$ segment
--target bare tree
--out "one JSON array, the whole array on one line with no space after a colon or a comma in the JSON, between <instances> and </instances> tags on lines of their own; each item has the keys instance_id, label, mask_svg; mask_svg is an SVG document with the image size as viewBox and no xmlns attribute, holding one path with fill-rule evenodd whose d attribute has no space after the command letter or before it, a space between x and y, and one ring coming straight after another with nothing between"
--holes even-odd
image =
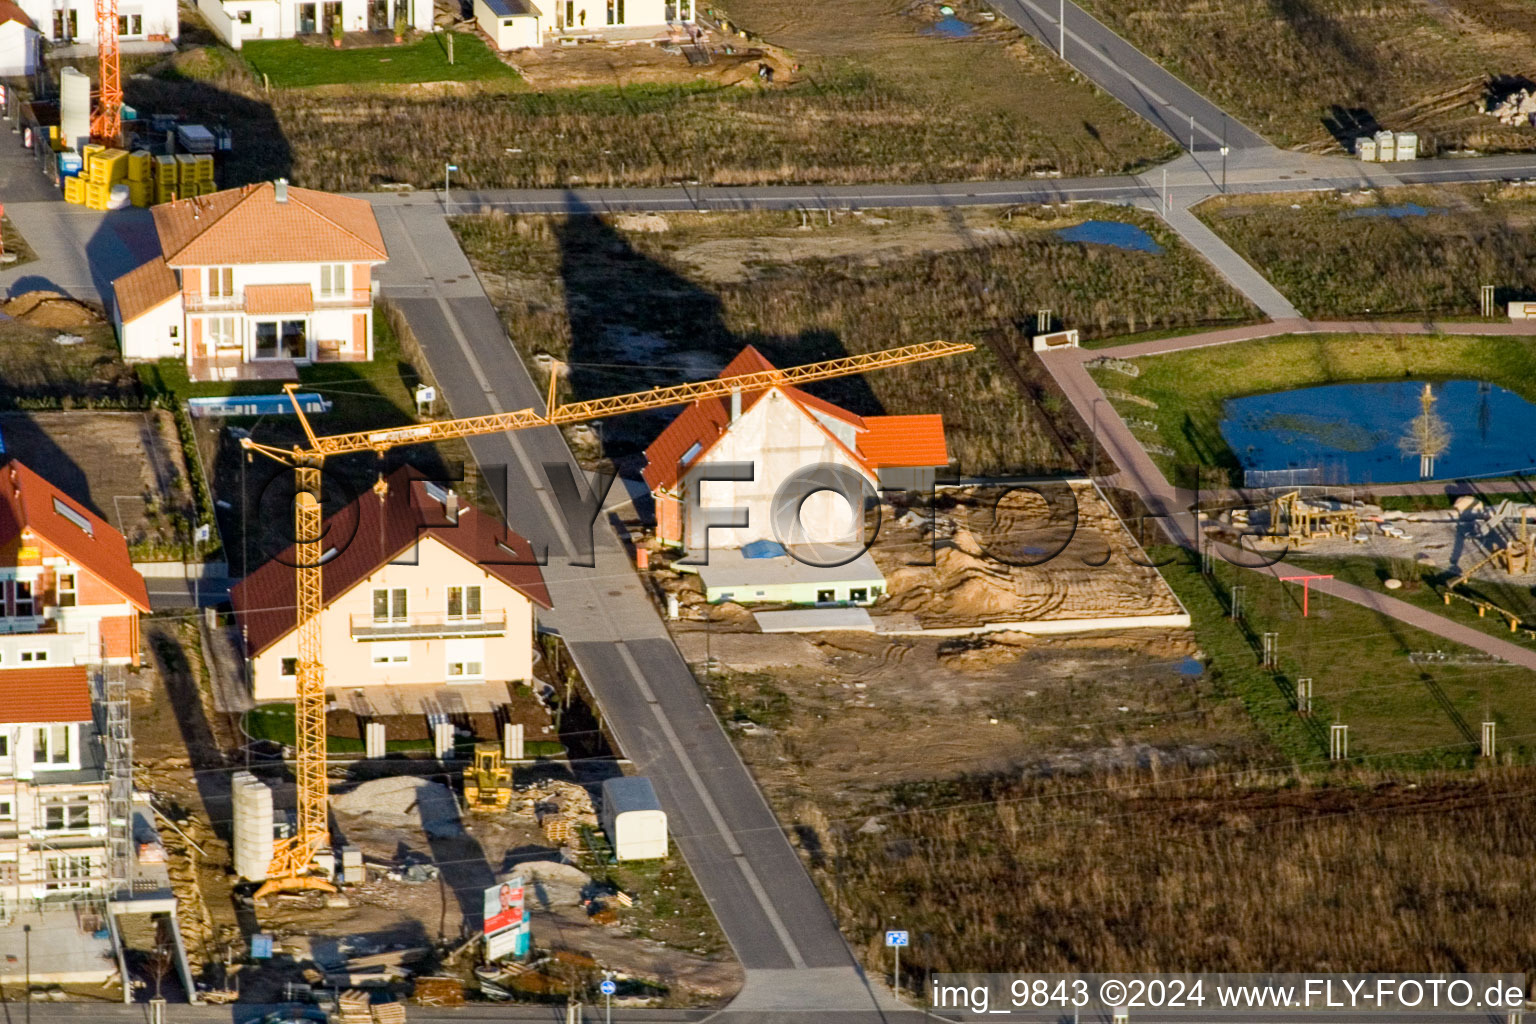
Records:
<instances>
[{"instance_id":1,"label":"bare tree","mask_svg":"<svg viewBox=\"0 0 1536 1024\"><path fill-rule=\"evenodd\" d=\"M1426 382L1421 395L1421 413L1412 420L1399 440L1399 448L1405 456L1418 456L1420 460L1421 479L1434 476L1434 460L1448 448L1452 435L1446 423L1434 410L1435 399L1430 385Z\"/></svg>"}]
</instances>

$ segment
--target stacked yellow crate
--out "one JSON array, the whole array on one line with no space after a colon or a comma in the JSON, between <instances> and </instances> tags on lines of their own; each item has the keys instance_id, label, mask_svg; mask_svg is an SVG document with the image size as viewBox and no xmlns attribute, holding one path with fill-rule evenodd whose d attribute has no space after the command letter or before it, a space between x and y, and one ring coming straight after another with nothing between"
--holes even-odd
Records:
<instances>
[{"instance_id":1,"label":"stacked yellow crate","mask_svg":"<svg viewBox=\"0 0 1536 1024\"><path fill-rule=\"evenodd\" d=\"M214 160L212 154L200 154L195 157L194 171L197 185L197 195L210 195L216 190L214 170Z\"/></svg>"},{"instance_id":2,"label":"stacked yellow crate","mask_svg":"<svg viewBox=\"0 0 1536 1024\"><path fill-rule=\"evenodd\" d=\"M108 208L112 186L126 182L129 154L121 149L109 149L87 146L84 156L85 204L92 209L103 210Z\"/></svg>"},{"instance_id":3,"label":"stacked yellow crate","mask_svg":"<svg viewBox=\"0 0 1536 1024\"><path fill-rule=\"evenodd\" d=\"M145 207L150 206L153 197L154 183L152 179L153 169L153 159L148 151L135 151L129 155L128 162L127 179L132 206Z\"/></svg>"},{"instance_id":4,"label":"stacked yellow crate","mask_svg":"<svg viewBox=\"0 0 1536 1024\"><path fill-rule=\"evenodd\" d=\"M178 163L173 155L159 155L154 157L153 164L154 195L153 200L156 204L174 201L181 195L178 186Z\"/></svg>"},{"instance_id":5,"label":"stacked yellow crate","mask_svg":"<svg viewBox=\"0 0 1536 1024\"><path fill-rule=\"evenodd\" d=\"M77 176L72 176L64 178L64 197L68 203L79 205L85 202L85 189L86 183L84 178Z\"/></svg>"},{"instance_id":6,"label":"stacked yellow crate","mask_svg":"<svg viewBox=\"0 0 1536 1024\"><path fill-rule=\"evenodd\" d=\"M197 186L196 158L193 154L178 153L176 157L178 172L178 194L184 198L198 195Z\"/></svg>"}]
</instances>

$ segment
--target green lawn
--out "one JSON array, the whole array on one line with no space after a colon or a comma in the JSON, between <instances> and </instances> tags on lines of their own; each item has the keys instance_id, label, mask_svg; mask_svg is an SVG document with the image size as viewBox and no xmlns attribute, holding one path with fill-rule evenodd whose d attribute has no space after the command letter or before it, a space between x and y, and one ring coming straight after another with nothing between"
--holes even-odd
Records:
<instances>
[{"instance_id":1,"label":"green lawn","mask_svg":"<svg viewBox=\"0 0 1536 1024\"><path fill-rule=\"evenodd\" d=\"M1191 613L1203 655L1223 686L1240 699L1281 750L1298 763L1317 765L1326 759L1329 727L1336 722L1349 725L1349 753L1377 766L1422 767L1463 766L1475 759L1481 721L1498 721L1501 754L1526 763L1536 752L1536 692L1530 670L1498 664L1418 664L1408 661L1410 651L1443 651L1454 656L1467 653L1467 649L1345 601L1313 592L1307 619L1301 615L1299 586L1218 561L1212 575L1202 576L1182 552L1162 572ZM1313 716L1305 720L1295 713L1291 695L1300 678L1313 680ZM1279 672L1260 668L1258 653L1265 632L1278 633ZM1243 620L1235 621L1227 615L1233 585L1242 587ZM1442 611L1432 590L1394 594ZM1170 557L1166 548L1153 557ZM1457 610L1450 617L1465 621Z\"/></svg>"},{"instance_id":2,"label":"green lawn","mask_svg":"<svg viewBox=\"0 0 1536 1024\"><path fill-rule=\"evenodd\" d=\"M1226 473L1233 484L1241 483L1240 465L1219 431L1226 398L1341 382L1398 379L1402 377L1485 380L1536 400L1536 343L1524 339L1451 336L1311 335L1286 337L1209 347L1137 359L1140 375L1133 378L1109 369L1094 370L1095 379L1107 389L1133 394L1157 403L1155 409L1136 403L1111 400L1120 415L1157 424L1136 429L1143 442L1171 449L1172 456L1153 454L1154 461L1177 483L1191 484L1198 466Z\"/></svg>"},{"instance_id":3,"label":"green lawn","mask_svg":"<svg viewBox=\"0 0 1536 1024\"><path fill-rule=\"evenodd\" d=\"M436 32L409 43L340 50L295 39L251 41L242 46L243 57L257 75L265 74L275 87L305 87L350 83L416 83L450 81L478 81L518 77L513 69L500 61L478 37L463 33L454 33L454 63L448 64L446 39Z\"/></svg>"},{"instance_id":4,"label":"green lawn","mask_svg":"<svg viewBox=\"0 0 1536 1024\"><path fill-rule=\"evenodd\" d=\"M266 740L292 747L296 742L295 705L287 703L263 704L246 712L242 719L242 728L253 740ZM564 758L566 751L564 745L558 741L537 740L524 742L524 755L531 758ZM386 751L392 753L404 753L430 751L434 748L431 739L386 740ZM327 735L327 750L332 753L362 753L366 749L363 739ZM472 750L475 741L469 740L456 743L456 752L467 758Z\"/></svg>"}]
</instances>

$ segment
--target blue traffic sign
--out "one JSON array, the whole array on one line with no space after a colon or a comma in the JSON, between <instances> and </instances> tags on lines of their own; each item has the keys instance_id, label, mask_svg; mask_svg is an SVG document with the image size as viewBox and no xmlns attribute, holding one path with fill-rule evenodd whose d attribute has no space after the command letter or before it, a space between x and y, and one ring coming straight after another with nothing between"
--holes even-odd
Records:
<instances>
[{"instance_id":1,"label":"blue traffic sign","mask_svg":"<svg viewBox=\"0 0 1536 1024\"><path fill-rule=\"evenodd\" d=\"M605 979L601 982L599 987L602 994L606 996L611 996L616 993L617 987L614 981Z\"/></svg>"},{"instance_id":2,"label":"blue traffic sign","mask_svg":"<svg viewBox=\"0 0 1536 1024\"><path fill-rule=\"evenodd\" d=\"M888 947L905 947L909 946L909 932L905 930L889 930L885 932L885 945Z\"/></svg>"}]
</instances>

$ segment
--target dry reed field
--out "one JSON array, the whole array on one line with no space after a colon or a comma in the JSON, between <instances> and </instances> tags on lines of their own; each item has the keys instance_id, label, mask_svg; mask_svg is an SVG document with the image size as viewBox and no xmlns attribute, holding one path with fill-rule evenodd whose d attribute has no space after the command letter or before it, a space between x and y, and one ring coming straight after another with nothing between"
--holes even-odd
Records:
<instances>
[{"instance_id":1,"label":"dry reed field","mask_svg":"<svg viewBox=\"0 0 1536 1024\"><path fill-rule=\"evenodd\" d=\"M888 962L880 934L894 920L912 931L915 945L902 956L914 989L930 971L1501 971L1529 962L1532 943L1525 923L1536 909L1528 868L1536 850L1536 822L1529 769L1493 769L1474 777L1418 776L1410 779L1360 770L1315 784L1281 773L1153 768L1114 774L967 781L895 790L908 807L877 817L878 829L858 827L863 818L824 823L817 872L855 947L872 967Z\"/></svg>"},{"instance_id":2,"label":"dry reed field","mask_svg":"<svg viewBox=\"0 0 1536 1024\"><path fill-rule=\"evenodd\" d=\"M817 392L862 413L943 412L953 455L965 473L1062 470L1074 464L1050 418L1060 412L1055 398L1021 393L1020 381L994 352L1015 353L1041 307L1088 334L1243 321L1254 312L1151 218L1131 210L1077 210L1073 220L1041 220L994 211L974 211L958 221L925 210L836 216L831 224L791 213L552 219L490 214L456 219L455 228L526 360L543 353L573 364L566 386L573 397L585 398L712 374L749 342L781 366L940 338L975 342L977 353L828 383ZM1065 242L1052 232L1087 215L1132 220L1165 244L1160 255ZM602 426L607 455L618 460L641 450L672 414L631 417Z\"/></svg>"},{"instance_id":3,"label":"dry reed field","mask_svg":"<svg viewBox=\"0 0 1536 1024\"><path fill-rule=\"evenodd\" d=\"M667 82L627 79L621 68L606 85L532 91L518 79L393 85L384 83L269 89L242 60L214 47L188 51L127 83L129 101L142 109L178 110L195 119L240 124L242 137L231 162L231 184L283 175L306 187L349 192L397 182L423 188L439 187L445 163L457 164L466 187L601 185L840 183L1018 178L1038 174L1112 173L1143 167L1172 153L1168 142L1014 29L979 22L974 37L953 40L925 33L932 19L891 10L869 0L805 6L821 48L805 55L800 72L768 88L698 79Z\"/></svg>"},{"instance_id":4,"label":"dry reed field","mask_svg":"<svg viewBox=\"0 0 1536 1024\"><path fill-rule=\"evenodd\" d=\"M1469 146L1484 150L1536 150L1536 128L1511 129L1471 108L1483 97L1488 76L1530 76L1536 73L1536 23L1527 0L1379 0L1369 3L1341 0L1085 0L1084 6L1155 59L1278 145L1326 148L1331 144L1329 125L1418 130L1433 148Z\"/></svg>"},{"instance_id":5,"label":"dry reed field","mask_svg":"<svg viewBox=\"0 0 1536 1024\"><path fill-rule=\"evenodd\" d=\"M1355 194L1313 193L1220 199L1203 204L1199 213L1210 226L1265 275L1308 316L1327 318L1400 313L1470 315L1479 313L1479 285L1495 285L1501 302L1536 296L1536 186L1500 185L1387 189Z\"/></svg>"}]
</instances>

